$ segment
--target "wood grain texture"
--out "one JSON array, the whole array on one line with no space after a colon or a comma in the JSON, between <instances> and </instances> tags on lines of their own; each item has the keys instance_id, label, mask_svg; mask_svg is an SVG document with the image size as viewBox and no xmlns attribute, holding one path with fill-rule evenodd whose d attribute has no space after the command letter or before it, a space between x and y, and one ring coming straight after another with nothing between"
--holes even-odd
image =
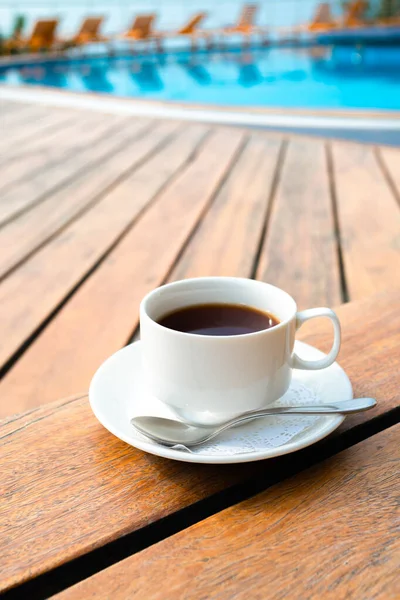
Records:
<instances>
[{"instance_id":1,"label":"wood grain texture","mask_svg":"<svg viewBox=\"0 0 400 600\"><path fill-rule=\"evenodd\" d=\"M230 166L231 162L243 139L243 133L221 131L210 136L181 173L175 178L99 268L77 293L0 383L0 416L22 411L58 397L68 395L78 389L87 389L92 374L105 358L125 344L138 323L138 308L143 295L162 283L188 236L212 198L214 191ZM190 129L176 139L175 143L114 190L110 197L110 205L119 214L128 198L136 197L142 206L152 198L166 179L182 162L189 152ZM193 130L192 135L204 135L203 126ZM77 351L77 336L80 341Z\"/></svg>"},{"instance_id":2,"label":"wood grain texture","mask_svg":"<svg viewBox=\"0 0 400 600\"><path fill-rule=\"evenodd\" d=\"M64 162L72 162L72 169L79 170L74 177L52 193L49 197L11 222L0 231L0 277L6 274L27 256L31 254L75 218L100 199L115 185L122 180L163 144L170 134L170 128L160 127L153 129L148 121L137 122L133 129L128 127L127 136L121 146L121 140L107 137L103 142L95 145L102 148L101 152L87 169L81 170L82 157L73 157L72 161L61 161L54 169L63 179L68 172ZM54 180L50 183L51 177L49 175L48 185L58 187ZM28 180L25 185L32 188L32 181ZM18 246L13 243L15 238L19 240ZM131 135L129 140L128 131Z\"/></svg>"},{"instance_id":3,"label":"wood grain texture","mask_svg":"<svg viewBox=\"0 0 400 600\"><path fill-rule=\"evenodd\" d=\"M130 119L126 116L114 115L106 115L88 111L74 110L71 115L73 119L64 122L56 127L48 130L43 131L39 122L37 136L30 140L27 146L30 155L34 155L44 149L51 149L55 151L63 149L73 144L76 148L87 145L90 141L92 126L97 127L101 123L105 126L111 126L110 130L117 131L121 129L120 124L128 125L133 121L142 120L140 119ZM13 148L12 157L18 158L24 155L23 148ZM77 133L74 134L75 126L83 118L85 122L81 126Z\"/></svg>"},{"instance_id":4,"label":"wood grain texture","mask_svg":"<svg viewBox=\"0 0 400 600\"><path fill-rule=\"evenodd\" d=\"M400 405L399 389L400 385L400 354L399 350L400 334L400 286L365 298L361 301L348 303L336 309L342 325L342 343L337 362L345 368L351 380L355 397L375 397L379 403L377 408L366 414L369 421L396 408ZM298 338L326 352L330 350L332 343L332 326L327 319L316 319L299 330ZM351 416L352 427L365 422L365 415L360 414ZM350 420L346 419L338 431L345 431Z\"/></svg>"},{"instance_id":5,"label":"wood grain texture","mask_svg":"<svg viewBox=\"0 0 400 600\"><path fill-rule=\"evenodd\" d=\"M58 131L56 147L51 148L51 145L44 144L31 156L29 160L22 156L18 156L4 164L0 164L0 189L3 193L13 182L16 186L19 181L25 179L28 175L35 177L38 168L45 167L50 164L61 154L59 150L59 143L64 151L64 148L69 142L70 146L74 147L77 139L84 139L91 129L91 125L96 124L95 115L82 115L78 115L73 123L67 123L65 127ZM104 124L104 118L100 123ZM81 131L81 136L78 135ZM82 136L82 129L84 132Z\"/></svg>"},{"instance_id":6,"label":"wood grain texture","mask_svg":"<svg viewBox=\"0 0 400 600\"><path fill-rule=\"evenodd\" d=\"M107 189L110 179L114 172L114 179L123 174L125 165L130 160L129 153L123 154L125 148L128 152L128 144L136 138L140 138L149 127L151 123L147 120L140 119L131 121L122 128L117 128L111 132L98 143L89 146L83 156L72 156L69 160L47 165L45 169L40 170L38 175L12 188L2 196L0 204L0 225L4 224L17 216L24 210L35 207L34 211L30 211L20 217L16 222L11 224L8 236L3 233L6 238L4 245L11 239L24 239L28 232L32 232L30 236L37 234L39 242L41 238L40 224L45 224L45 219L50 217L66 203L73 206L74 201L80 206L84 206L84 198ZM116 170L114 154L120 154L121 171ZM46 198L53 189L54 193L41 202L41 198Z\"/></svg>"},{"instance_id":7,"label":"wood grain texture","mask_svg":"<svg viewBox=\"0 0 400 600\"><path fill-rule=\"evenodd\" d=\"M0 288L0 363L6 361L12 354L62 300L130 225L151 198L139 194L139 183L134 188L135 193L129 197L117 186L91 209L65 229L47 245L10 275L2 284ZM204 125L194 125L183 131L181 136L175 136L168 145L162 148L159 155L148 161L135 173L135 181L139 182L142 175L149 180L154 181L153 194L157 193L160 188L188 158L204 136L207 129ZM171 122L159 124L158 135L166 140L178 125ZM159 167L161 162L165 163L165 167L154 171L155 164Z\"/></svg>"},{"instance_id":8,"label":"wood grain texture","mask_svg":"<svg viewBox=\"0 0 400 600\"><path fill-rule=\"evenodd\" d=\"M254 261L258 248L270 197L272 184L277 167L282 141L277 137L271 138L262 134L253 134L240 155L218 194L210 210L206 215L169 279L174 280L190 277L209 276L251 276Z\"/></svg>"},{"instance_id":9,"label":"wood grain texture","mask_svg":"<svg viewBox=\"0 0 400 600\"><path fill-rule=\"evenodd\" d=\"M12 112L16 113L17 111L22 114L23 110L29 106L32 106L28 103L18 102L2 99L0 101L0 114L1 122L3 122L4 116Z\"/></svg>"},{"instance_id":10,"label":"wood grain texture","mask_svg":"<svg viewBox=\"0 0 400 600\"><path fill-rule=\"evenodd\" d=\"M40 111L40 115L36 113L29 116L25 121L15 116L16 122L6 125L7 136L2 137L0 144L0 163L6 162L15 156L27 151L31 142L34 144L37 142L37 135L44 136L54 132L60 127L62 127L67 123L72 123L75 117L76 111L63 109L64 110L50 110L46 107L36 107ZM17 148L16 152L13 147Z\"/></svg>"},{"instance_id":11,"label":"wood grain texture","mask_svg":"<svg viewBox=\"0 0 400 600\"><path fill-rule=\"evenodd\" d=\"M273 461L217 468L169 461L142 453L119 441L100 426L92 415L86 399L71 401L67 399L6 420L0 427L0 463L6 466L1 475L0 526L4 529L0 570L3 589L26 580L119 537L142 527L231 485L265 473L267 466L272 469ZM378 399L378 406L371 411L347 418L339 429L325 443L337 447L336 439L343 434L349 435L363 423L368 423L398 406L400 362L398 344L400 291L359 303L346 305L338 310L345 335L340 361L351 379L356 396L372 395ZM275 469L284 474L283 465L292 465L293 456L275 460ZM312 340L326 348L326 334L321 332L321 345L317 334Z\"/></svg>"},{"instance_id":12,"label":"wood grain texture","mask_svg":"<svg viewBox=\"0 0 400 600\"><path fill-rule=\"evenodd\" d=\"M5 437L1 441L0 461L3 466L1 475L0 526L2 533L2 558L0 566L0 591L58 565L71 558L155 521L221 489L234 478L234 471L194 465L187 466L141 453L113 437L95 421L86 399L59 406L49 415L46 406L13 423L6 425ZM19 439L20 452L15 445Z\"/></svg>"},{"instance_id":13,"label":"wood grain texture","mask_svg":"<svg viewBox=\"0 0 400 600\"><path fill-rule=\"evenodd\" d=\"M1 115L1 122L2 128L5 132L8 140L12 137L16 132L19 136L23 132L24 126L37 122L49 112L46 107L35 105L26 105L18 111L12 111ZM1 144L5 144L6 140L5 138L1 140ZM56 110L56 114L60 114L60 110Z\"/></svg>"},{"instance_id":14,"label":"wood grain texture","mask_svg":"<svg viewBox=\"0 0 400 600\"><path fill-rule=\"evenodd\" d=\"M54 109L47 107L47 112L49 116L49 120L43 121L44 120L33 121L30 125L28 129L22 127L23 139L18 143L10 143L6 153L1 154L0 164L7 163L23 157L31 157L32 152L37 152L49 146L53 147L57 146L57 138L64 132L69 129L82 114L81 110L67 109L58 109L54 114ZM17 126L20 127L20 122Z\"/></svg>"},{"instance_id":15,"label":"wood grain texture","mask_svg":"<svg viewBox=\"0 0 400 600\"><path fill-rule=\"evenodd\" d=\"M92 114L78 114L72 123L67 122L64 127L56 130L54 137L42 139L42 135L37 137L38 147L29 148L29 161L24 154L16 157L0 167L0 190L2 195L13 186L15 188L20 186L22 182L26 183L26 179L33 180L41 177L43 170L47 171L62 161L68 169L68 161L73 159L82 161L81 168L85 167L84 151L90 150L93 143L97 143L104 135L109 134L127 123L126 117L115 116L104 119L104 115Z\"/></svg>"},{"instance_id":16,"label":"wood grain texture","mask_svg":"<svg viewBox=\"0 0 400 600\"><path fill-rule=\"evenodd\" d=\"M341 302L340 277L326 154L324 141L292 139L289 144L271 213L265 242L261 252L257 278L285 289L295 298L300 309L316 306L335 306Z\"/></svg>"},{"instance_id":17,"label":"wood grain texture","mask_svg":"<svg viewBox=\"0 0 400 600\"><path fill-rule=\"evenodd\" d=\"M399 424L248 500L209 518L109 568L56 596L61 600L87 598L111 598L115 600L129 598L167 599L202 598L234 599L331 598L346 600L363 598L393 600L400 596L400 582L398 575L400 564L399 510L400 482L398 475L400 466Z\"/></svg>"},{"instance_id":18,"label":"wood grain texture","mask_svg":"<svg viewBox=\"0 0 400 600\"><path fill-rule=\"evenodd\" d=\"M379 158L383 164L383 168L385 171L389 180L393 183L396 191L397 198L400 199L400 149L398 148L381 147L376 150Z\"/></svg>"},{"instance_id":19,"label":"wood grain texture","mask_svg":"<svg viewBox=\"0 0 400 600\"><path fill-rule=\"evenodd\" d=\"M345 272L350 299L357 299L382 289L390 288L396 280L400 271L400 209L389 185L371 147L335 142L332 144L333 176L335 184L340 233Z\"/></svg>"}]
</instances>

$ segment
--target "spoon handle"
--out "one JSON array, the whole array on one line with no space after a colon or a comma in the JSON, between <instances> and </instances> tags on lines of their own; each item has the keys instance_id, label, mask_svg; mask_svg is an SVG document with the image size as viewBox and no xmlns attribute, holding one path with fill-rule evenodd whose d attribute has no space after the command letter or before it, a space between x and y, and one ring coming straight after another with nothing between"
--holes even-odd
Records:
<instances>
[{"instance_id":1,"label":"spoon handle","mask_svg":"<svg viewBox=\"0 0 400 600\"><path fill-rule=\"evenodd\" d=\"M192 442L187 445L196 446L205 442L215 437L224 431L235 425L255 419L271 415L288 414L320 415L335 414L347 414L364 411L374 407L376 404L376 400L372 398L358 398L353 400L341 401L335 404L312 405L302 406L278 406L272 407L255 412L244 414L225 423L214 429L209 429L209 432L196 442Z\"/></svg>"},{"instance_id":2,"label":"spoon handle","mask_svg":"<svg viewBox=\"0 0 400 600\"><path fill-rule=\"evenodd\" d=\"M349 414L364 411L374 407L376 404L376 400L372 398L358 398L353 400L341 401L335 404L308 405L300 406L278 406L272 407L255 412L248 413L237 417L222 425L218 430L220 431L233 425L257 418L271 415L288 414L320 415L327 414Z\"/></svg>"},{"instance_id":3,"label":"spoon handle","mask_svg":"<svg viewBox=\"0 0 400 600\"><path fill-rule=\"evenodd\" d=\"M296 414L336 414L334 413L348 414L368 410L376 405L375 399L371 398L358 398L345 401L342 401L335 403L316 405L295 406L285 407L284 406L266 409L265 414L281 414L285 413Z\"/></svg>"}]
</instances>

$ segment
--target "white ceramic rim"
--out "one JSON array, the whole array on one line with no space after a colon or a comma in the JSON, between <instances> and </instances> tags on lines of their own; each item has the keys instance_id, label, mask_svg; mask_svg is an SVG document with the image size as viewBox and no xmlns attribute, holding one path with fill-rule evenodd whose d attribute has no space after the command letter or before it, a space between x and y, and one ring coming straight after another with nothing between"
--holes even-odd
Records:
<instances>
[{"instance_id":1,"label":"white ceramic rim","mask_svg":"<svg viewBox=\"0 0 400 600\"><path fill-rule=\"evenodd\" d=\"M152 301L160 289L167 290L187 286L185 285L200 282L214 282L218 281L250 283L250 285L257 284L255 285L266 286L270 289L285 296L293 306L293 310L291 315L282 321L271 311L271 315L280 320L279 323L270 328L246 334L230 335L211 335L203 336L205 339L214 341L239 338L244 339L257 336L266 335L271 331L275 331L288 325L295 317L298 311L296 302L290 294L274 285L261 281L247 278L214 276L216 277L206 277L190 278L173 282L159 287L153 290L146 295L141 302L140 307L140 317L144 316L151 321L154 326L161 331L168 332L168 335L176 337L191 337L198 338L199 334L178 331L165 327L152 318L148 313L147 304ZM245 306L251 306L250 304Z\"/></svg>"},{"instance_id":2,"label":"white ceramic rim","mask_svg":"<svg viewBox=\"0 0 400 600\"><path fill-rule=\"evenodd\" d=\"M230 456L201 455L188 453L159 445L126 435L111 423L108 417L97 405L94 391L104 374L104 370L118 360L121 354L131 351L133 347L140 348L140 340L120 350L107 359L99 368L92 379L89 389L89 400L93 413L101 424L111 433L121 440L138 449L154 455L178 461L202 464L230 464L252 462L285 455L312 445L324 438L338 428L346 417L342 415L334 415L320 417L325 421L325 425L319 428L317 432L310 431L308 436L304 433L300 439L289 442L279 447L266 449L258 452L238 454ZM342 386L347 389L346 399L353 399L352 385L345 371L336 361L329 369L333 366L342 379ZM314 355L310 358L324 358L325 354L312 346L296 340L296 350L306 349ZM311 376L322 376L326 370L308 372Z\"/></svg>"}]
</instances>

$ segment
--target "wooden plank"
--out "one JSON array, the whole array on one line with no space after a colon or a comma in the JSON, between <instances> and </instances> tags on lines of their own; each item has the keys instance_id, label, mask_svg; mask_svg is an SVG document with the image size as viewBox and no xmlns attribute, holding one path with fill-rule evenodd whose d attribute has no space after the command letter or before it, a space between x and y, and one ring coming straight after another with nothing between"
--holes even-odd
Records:
<instances>
[{"instance_id":1,"label":"wooden plank","mask_svg":"<svg viewBox=\"0 0 400 600\"><path fill-rule=\"evenodd\" d=\"M2 138L0 141L3 142L5 137L11 137L16 133L23 129L25 125L34 122L38 123L44 116L50 112L48 107L29 104L17 111L13 111L1 115L2 134L3 134ZM60 113L59 109L49 109L54 111L56 113Z\"/></svg>"},{"instance_id":2,"label":"wooden plank","mask_svg":"<svg viewBox=\"0 0 400 600\"><path fill-rule=\"evenodd\" d=\"M5 115L11 114L12 113L16 114L17 111L22 113L24 109L31 105L31 104L19 102L15 102L1 99L0 102L0 117L3 119Z\"/></svg>"},{"instance_id":3,"label":"wooden plank","mask_svg":"<svg viewBox=\"0 0 400 600\"><path fill-rule=\"evenodd\" d=\"M386 173L388 178L394 186L396 190L398 200L400 197L400 148L379 147L376 149L379 159L382 161L384 170Z\"/></svg>"},{"instance_id":4,"label":"wooden plank","mask_svg":"<svg viewBox=\"0 0 400 600\"><path fill-rule=\"evenodd\" d=\"M253 134L230 174L218 194L212 206L169 279L174 280L190 277L218 275L241 276L247 277L251 276L255 255L257 251L268 205L271 187L278 161L281 144L279 137L273 138L257 134Z\"/></svg>"},{"instance_id":5,"label":"wooden plank","mask_svg":"<svg viewBox=\"0 0 400 600\"><path fill-rule=\"evenodd\" d=\"M0 277L4 276L7 272L42 245L70 222L104 195L110 187L114 185L141 163L162 144L177 125L159 125L149 130L150 123L145 121L132 122L124 131L125 140L110 136L97 145L99 152L83 172L79 171L79 156L74 155L68 166L72 169L78 167L78 174L31 210L21 215L3 228L0 232ZM64 167L66 160L55 167L55 173L65 177ZM11 242L18 239L18 245ZM94 153L90 149L89 156ZM51 179L48 175L47 182Z\"/></svg>"},{"instance_id":6,"label":"wooden plank","mask_svg":"<svg viewBox=\"0 0 400 600\"><path fill-rule=\"evenodd\" d=\"M55 409L51 417L42 417L40 411L26 420L19 421L19 427L1 441L2 481L3 494L0 501L0 524L2 532L2 559L0 567L0 591L63 563L70 558L97 546L107 539L111 540L150 523L206 496L211 492L221 490L228 481L227 473L215 468L184 468L177 462L158 459L140 453L103 431L88 412L86 399L81 406L74 403ZM36 438L36 422L46 426L40 440ZM57 441L51 450L48 446L49 434ZM19 457L22 443L26 445L23 460ZM67 453L68 465L62 462L62 451ZM32 475L23 481L23 470ZM13 506L18 512L19 518L9 510ZM120 510L122 501L124 505L124 516ZM51 461L44 461L45 453ZM5 505L6 498L13 501ZM20 487L26 484L25 491Z\"/></svg>"},{"instance_id":7,"label":"wooden plank","mask_svg":"<svg viewBox=\"0 0 400 600\"><path fill-rule=\"evenodd\" d=\"M326 155L324 142L319 140L293 138L290 142L278 186L257 271L257 278L273 284L286 290L295 298L300 309L316 306L333 306L341 302L340 277Z\"/></svg>"},{"instance_id":8,"label":"wooden plank","mask_svg":"<svg viewBox=\"0 0 400 600\"><path fill-rule=\"evenodd\" d=\"M30 135L21 142L15 143L10 141L9 146L0 152L0 168L2 168L15 163L19 160L25 160L28 156L29 160L33 154L30 150L31 144L35 150L34 154L51 149L47 144L48 139L54 139L54 135L58 132L69 128L76 117L70 117L66 116L62 120L52 124L50 127L46 128L45 126L38 129L34 129L30 128ZM52 147L54 151L54 143Z\"/></svg>"},{"instance_id":9,"label":"wooden plank","mask_svg":"<svg viewBox=\"0 0 400 600\"><path fill-rule=\"evenodd\" d=\"M78 153L90 150L89 145L94 144L101 140L103 136L110 134L128 123L125 117L109 117L105 119L103 115L88 115L84 114L75 119L72 123L67 122L64 126L56 131L56 139L37 148L30 147L29 156L25 155L17 157L0 166L0 190L2 195L13 186L17 188L21 182L26 183L27 178L31 182L39 177L43 178L43 171L47 171L56 164L62 162L66 167L73 156L78 161ZM83 160L84 156L80 155L84 168L85 164ZM24 186L20 192L24 194ZM44 178L44 185L48 181Z\"/></svg>"},{"instance_id":10,"label":"wooden plank","mask_svg":"<svg viewBox=\"0 0 400 600\"><path fill-rule=\"evenodd\" d=\"M138 308L142 296L164 280L185 241L201 216L230 165L244 137L240 131L220 131L209 137L183 172L176 177L104 262L55 318L0 383L0 416L21 411L69 394L71 390L87 389L91 376L99 364L110 354L125 344L138 322ZM109 203L114 210L121 210L128 198L138 197L142 206L149 202L165 181L167 167L176 169L188 151L188 147L182 156L187 132L153 162L149 163L110 194ZM79 329L80 351L76 351L76 333ZM53 369L54 365L63 363L63 369ZM68 376L72 371L75 377ZM52 359L48 361L49 351Z\"/></svg>"},{"instance_id":11,"label":"wooden plank","mask_svg":"<svg viewBox=\"0 0 400 600\"><path fill-rule=\"evenodd\" d=\"M80 111L72 110L70 112L71 117L67 121L56 127L43 131L39 135L28 141L27 148L30 156L45 149L61 149L66 142L67 146L72 141L68 135L68 130L74 128L76 123L83 117L86 122L77 135L72 134L74 143L78 146L82 145L86 145L86 133L90 128L90 123L102 121L104 125L105 121L111 122L114 120L118 123L120 121L130 124L134 119L129 119L125 116L101 115L97 113L90 113L79 110ZM24 153L17 149L16 156L24 157Z\"/></svg>"},{"instance_id":12,"label":"wooden plank","mask_svg":"<svg viewBox=\"0 0 400 600\"><path fill-rule=\"evenodd\" d=\"M239 481L243 482L254 476L258 478L272 469L283 477L294 461L303 464L297 453L274 461L240 465L229 468L195 465L164 460L138 451L119 441L100 426L92 415L86 399L71 401L67 399L9 419L0 426L0 463L6 466L2 473L2 496L0 500L0 524L3 528L2 559L0 568L2 589L18 584L133 531L137 530ZM338 311L346 336L340 361L351 378L356 396L371 395L377 397L378 405L374 410L347 418L339 430L309 452L309 456L318 456L322 447L337 448L339 437L345 433L347 438L363 423L369 423L398 404L400 361L398 345L400 291L351 305L344 305ZM75 338L82 342L80 326L84 322L80 320ZM361 353L355 342L361 344L366 334L368 338ZM117 311L110 311L104 315L107 320ZM121 293L108 298L113 302Z\"/></svg>"},{"instance_id":13,"label":"wooden plank","mask_svg":"<svg viewBox=\"0 0 400 600\"><path fill-rule=\"evenodd\" d=\"M36 142L38 137L56 129L66 123L73 121L75 112L71 110L53 111L55 110L46 110L43 106L43 113L40 117L32 115L26 122L21 122L16 118L17 123L8 126L7 137L3 137L0 141L0 148L1 162L6 161L13 157L16 153L13 147L16 147L18 153L25 152L30 142Z\"/></svg>"},{"instance_id":14,"label":"wooden plank","mask_svg":"<svg viewBox=\"0 0 400 600\"><path fill-rule=\"evenodd\" d=\"M390 288L400 271L400 210L371 147L337 142L332 142L333 173L337 200L340 233L345 271L350 298L357 299L381 289Z\"/></svg>"},{"instance_id":15,"label":"wooden plank","mask_svg":"<svg viewBox=\"0 0 400 600\"><path fill-rule=\"evenodd\" d=\"M84 214L9 276L0 287L0 364L6 362L22 344L38 327L96 263L129 227L137 216L151 199L150 195L141 195L141 185L150 185L154 195L160 189L182 164L187 161L207 131L206 125L193 125L187 127L157 154L128 179L113 188L89 211ZM166 143L181 126L171 122L165 122L158 126L158 144L163 138ZM129 189L130 195L125 192Z\"/></svg>"},{"instance_id":16,"label":"wooden plank","mask_svg":"<svg viewBox=\"0 0 400 600\"><path fill-rule=\"evenodd\" d=\"M34 206L44 198L48 197L34 212L26 213L13 227L20 228L19 232L24 231L26 222L29 225L31 219L41 219L43 214L47 213L51 205L57 205L66 196L69 201L74 200L77 193L82 196L84 187L88 181L96 185L97 189L101 189L102 185L101 181L107 166L106 161L116 152L121 152L125 144L136 137L140 138L144 131L151 125L151 120L131 120L123 129L117 128L95 145L89 145L82 155L72 154L68 160L50 164L46 170L39 171L36 177L22 182L3 195L0 201L0 226L5 224L12 220L22 212ZM99 172L98 168L101 163L106 164ZM56 192L52 195L48 196L52 190ZM21 239L17 237L13 239Z\"/></svg>"},{"instance_id":17,"label":"wooden plank","mask_svg":"<svg viewBox=\"0 0 400 600\"><path fill-rule=\"evenodd\" d=\"M400 466L399 424L284 482L257 496L221 512L143 551L128 558L55 596L61 600L101 597L111 598L115 600L135 597L164 599L166 589L168 597L185 598L189 589L191 598L245 599L249 598L290 599L319 598L399 598L400 592L399 567L400 539L398 535L400 482L398 475Z\"/></svg>"}]
</instances>

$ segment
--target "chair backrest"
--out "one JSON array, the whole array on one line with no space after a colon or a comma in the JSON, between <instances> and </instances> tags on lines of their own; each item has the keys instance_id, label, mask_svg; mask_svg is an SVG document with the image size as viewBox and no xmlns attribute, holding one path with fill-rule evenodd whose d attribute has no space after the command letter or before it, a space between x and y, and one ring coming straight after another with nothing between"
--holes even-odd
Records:
<instances>
[{"instance_id":1,"label":"chair backrest","mask_svg":"<svg viewBox=\"0 0 400 600\"><path fill-rule=\"evenodd\" d=\"M31 34L30 41L35 41L36 39L40 39L41 43L47 45L51 44L54 40L56 29L59 22L57 18L53 20L41 20L37 21L35 25Z\"/></svg>"},{"instance_id":2,"label":"chair backrest","mask_svg":"<svg viewBox=\"0 0 400 600\"><path fill-rule=\"evenodd\" d=\"M351 25L358 22L362 21L363 18L366 12L369 7L369 3L365 0L356 0L350 3L347 7L344 15L343 20L344 25Z\"/></svg>"},{"instance_id":3,"label":"chair backrest","mask_svg":"<svg viewBox=\"0 0 400 600\"><path fill-rule=\"evenodd\" d=\"M179 31L180 34L188 34L192 33L205 18L206 18L207 14L206 12L200 12L202 13L198 13L191 18Z\"/></svg>"},{"instance_id":4,"label":"chair backrest","mask_svg":"<svg viewBox=\"0 0 400 600\"><path fill-rule=\"evenodd\" d=\"M316 8L314 16L312 23L318 25L316 24L320 24L333 23L334 21L331 11L330 4L327 2L321 2Z\"/></svg>"},{"instance_id":5,"label":"chair backrest","mask_svg":"<svg viewBox=\"0 0 400 600\"><path fill-rule=\"evenodd\" d=\"M238 23L238 28L246 28L251 26L255 24L255 20L256 14L258 10L258 4L247 4L243 7Z\"/></svg>"},{"instance_id":6,"label":"chair backrest","mask_svg":"<svg viewBox=\"0 0 400 600\"><path fill-rule=\"evenodd\" d=\"M99 17L89 17L85 18L81 25L80 29L78 33L78 37L87 35L96 36L98 33L104 18L103 16Z\"/></svg>"},{"instance_id":7,"label":"chair backrest","mask_svg":"<svg viewBox=\"0 0 400 600\"><path fill-rule=\"evenodd\" d=\"M134 20L131 27L130 31L135 31L140 33L140 37L145 38L149 36L151 32L154 19L155 19L155 14L150 14L146 15L138 15Z\"/></svg>"}]
</instances>

